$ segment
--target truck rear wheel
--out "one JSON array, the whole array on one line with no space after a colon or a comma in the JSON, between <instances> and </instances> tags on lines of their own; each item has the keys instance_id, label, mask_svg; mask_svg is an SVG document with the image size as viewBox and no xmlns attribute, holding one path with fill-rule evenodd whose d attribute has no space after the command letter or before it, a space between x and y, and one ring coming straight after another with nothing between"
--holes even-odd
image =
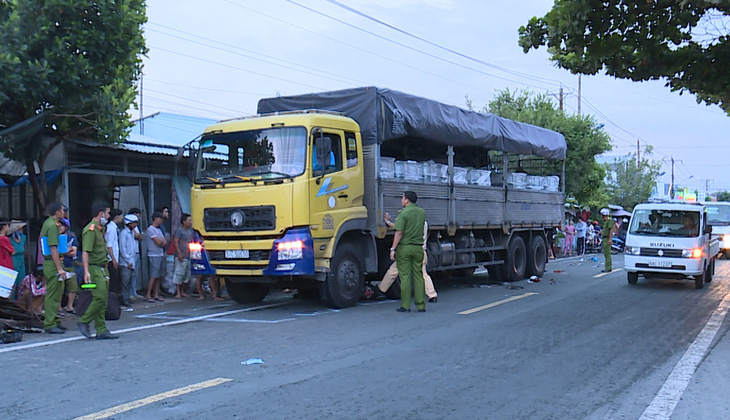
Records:
<instances>
[{"instance_id":1,"label":"truck rear wheel","mask_svg":"<svg viewBox=\"0 0 730 420\"><path fill-rule=\"evenodd\" d=\"M527 250L523 239L519 236L513 236L509 244L506 264L507 270L507 281L517 281L525 278L525 273L527 266Z\"/></svg>"},{"instance_id":2,"label":"truck rear wheel","mask_svg":"<svg viewBox=\"0 0 730 420\"><path fill-rule=\"evenodd\" d=\"M535 275L539 277L543 275L544 273L547 260L547 249L545 241L542 236L537 235L532 238L530 244L530 251L528 255L528 265L526 275L529 276Z\"/></svg>"},{"instance_id":3,"label":"truck rear wheel","mask_svg":"<svg viewBox=\"0 0 730 420\"><path fill-rule=\"evenodd\" d=\"M363 293L364 281L364 274L361 261L357 256L354 246L347 243L338 246L333 259L330 272L325 281L320 286L320 294L324 302L329 306L336 309L350 307L356 305Z\"/></svg>"},{"instance_id":4,"label":"truck rear wheel","mask_svg":"<svg viewBox=\"0 0 730 420\"><path fill-rule=\"evenodd\" d=\"M226 287L229 294L234 301L244 304L257 303L261 302L265 298L269 291L269 286L261 284L251 283L236 282L226 281Z\"/></svg>"}]
</instances>

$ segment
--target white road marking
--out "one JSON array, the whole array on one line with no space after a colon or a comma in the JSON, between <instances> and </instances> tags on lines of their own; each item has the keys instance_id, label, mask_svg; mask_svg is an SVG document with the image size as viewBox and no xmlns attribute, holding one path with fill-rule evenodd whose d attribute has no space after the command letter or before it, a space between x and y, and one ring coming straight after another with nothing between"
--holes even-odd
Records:
<instances>
[{"instance_id":1,"label":"white road marking","mask_svg":"<svg viewBox=\"0 0 730 420\"><path fill-rule=\"evenodd\" d=\"M76 418L75 420L95 420L108 418L147 405L167 399L184 395L193 392L212 387L228 382L232 381L232 379L222 378L217 378L212 380L206 381L154 395L141 399L127 403L118 405L95 413Z\"/></svg>"},{"instance_id":2,"label":"white road marking","mask_svg":"<svg viewBox=\"0 0 730 420\"><path fill-rule=\"evenodd\" d=\"M521 295L514 296L498 301L485 305L464 311L457 313L460 315L467 315L498 306L502 304L538 294L538 293L529 292Z\"/></svg>"},{"instance_id":3,"label":"white road marking","mask_svg":"<svg viewBox=\"0 0 730 420\"><path fill-rule=\"evenodd\" d=\"M246 312L286 305L291 302L277 303L233 310L223 312L180 319L171 321L117 330L112 332L116 334L119 334L157 328L194 322ZM5 353L22 350L47 346L86 339L83 335L78 336L46 341L37 343L13 346L0 349L0 354Z\"/></svg>"},{"instance_id":4,"label":"white road marking","mask_svg":"<svg viewBox=\"0 0 730 420\"><path fill-rule=\"evenodd\" d=\"M600 278L604 276L623 271L623 268L618 268L613 270L610 272L606 272L598 274L593 276L593 278Z\"/></svg>"},{"instance_id":5,"label":"white road marking","mask_svg":"<svg viewBox=\"0 0 730 420\"><path fill-rule=\"evenodd\" d=\"M287 318L275 320L263 320L251 319L229 318L219 318L215 318L205 319L201 321L208 322L217 322L240 323L252 323L271 324L275 324L283 322L295 321L297 318ZM149 314L141 315L137 316L137 318L148 319L177 320L184 319L186 318L178 316L173 316L165 315L166 313Z\"/></svg>"},{"instance_id":6,"label":"white road marking","mask_svg":"<svg viewBox=\"0 0 730 420\"><path fill-rule=\"evenodd\" d=\"M697 337L679 361L660 390L638 420L659 420L670 419L676 407L698 366L704 357L716 334L722 325L730 306L730 293L727 293Z\"/></svg>"}]
</instances>

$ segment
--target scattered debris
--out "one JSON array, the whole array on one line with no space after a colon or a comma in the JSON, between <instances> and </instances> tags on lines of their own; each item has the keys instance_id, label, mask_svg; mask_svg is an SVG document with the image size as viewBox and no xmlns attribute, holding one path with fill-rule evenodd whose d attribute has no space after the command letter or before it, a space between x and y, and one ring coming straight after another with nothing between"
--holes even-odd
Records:
<instances>
[{"instance_id":1,"label":"scattered debris","mask_svg":"<svg viewBox=\"0 0 730 420\"><path fill-rule=\"evenodd\" d=\"M598 262L600 261L599 258L595 257L591 257L590 260L594 262Z\"/></svg>"},{"instance_id":2,"label":"scattered debris","mask_svg":"<svg viewBox=\"0 0 730 420\"><path fill-rule=\"evenodd\" d=\"M541 279L538 276L534 275L528 279L528 283L536 283L540 282Z\"/></svg>"},{"instance_id":3,"label":"scattered debris","mask_svg":"<svg viewBox=\"0 0 730 420\"><path fill-rule=\"evenodd\" d=\"M250 365L265 364L265 362L260 358L251 358L241 362L242 365Z\"/></svg>"},{"instance_id":4,"label":"scattered debris","mask_svg":"<svg viewBox=\"0 0 730 420\"><path fill-rule=\"evenodd\" d=\"M553 273L562 273L563 271L564 270L555 269L557 270L553 270Z\"/></svg>"},{"instance_id":5,"label":"scattered debris","mask_svg":"<svg viewBox=\"0 0 730 420\"><path fill-rule=\"evenodd\" d=\"M553 279L555 278L551 278L550 281L549 285L550 283L550 285L554 285L558 283Z\"/></svg>"}]
</instances>

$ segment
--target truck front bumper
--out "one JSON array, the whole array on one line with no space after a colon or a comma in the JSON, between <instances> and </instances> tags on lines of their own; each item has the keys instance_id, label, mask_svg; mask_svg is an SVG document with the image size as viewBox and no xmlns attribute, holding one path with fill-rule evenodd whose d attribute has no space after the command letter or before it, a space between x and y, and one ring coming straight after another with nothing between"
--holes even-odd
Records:
<instances>
[{"instance_id":1,"label":"truck front bumper","mask_svg":"<svg viewBox=\"0 0 730 420\"><path fill-rule=\"evenodd\" d=\"M676 274L688 276L698 276L704 273L704 260L691 258L650 258L639 256L624 255L624 268L627 272Z\"/></svg>"}]
</instances>

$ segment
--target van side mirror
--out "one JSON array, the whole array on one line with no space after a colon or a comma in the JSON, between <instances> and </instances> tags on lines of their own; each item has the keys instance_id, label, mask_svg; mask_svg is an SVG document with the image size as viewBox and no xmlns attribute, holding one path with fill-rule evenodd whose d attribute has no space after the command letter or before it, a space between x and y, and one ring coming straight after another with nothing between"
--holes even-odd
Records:
<instances>
[{"instance_id":1,"label":"van side mirror","mask_svg":"<svg viewBox=\"0 0 730 420\"><path fill-rule=\"evenodd\" d=\"M704 226L704 234L711 234L712 232L712 226L708 224Z\"/></svg>"}]
</instances>

